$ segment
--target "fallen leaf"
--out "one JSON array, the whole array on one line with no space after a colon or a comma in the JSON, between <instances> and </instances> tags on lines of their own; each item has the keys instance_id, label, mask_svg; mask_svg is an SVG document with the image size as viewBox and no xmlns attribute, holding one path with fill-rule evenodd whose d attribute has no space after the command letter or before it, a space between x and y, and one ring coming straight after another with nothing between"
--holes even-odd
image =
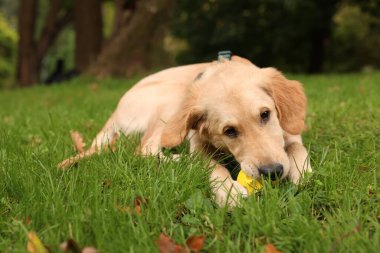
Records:
<instances>
[{"instance_id":1,"label":"fallen leaf","mask_svg":"<svg viewBox=\"0 0 380 253\"><path fill-rule=\"evenodd\" d=\"M367 90L364 83L362 84L361 84L357 87L357 91L362 94L364 94L368 91Z\"/></svg>"},{"instance_id":2,"label":"fallen leaf","mask_svg":"<svg viewBox=\"0 0 380 253\"><path fill-rule=\"evenodd\" d=\"M81 252L80 248L76 242L72 239L68 239L68 240L60 244L60 249L64 252L68 252L79 253Z\"/></svg>"},{"instance_id":3,"label":"fallen leaf","mask_svg":"<svg viewBox=\"0 0 380 253\"><path fill-rule=\"evenodd\" d=\"M30 225L31 221L30 217L29 216L23 217L20 218L16 216L13 220L18 222L22 222L23 224L27 226Z\"/></svg>"},{"instance_id":4,"label":"fallen leaf","mask_svg":"<svg viewBox=\"0 0 380 253\"><path fill-rule=\"evenodd\" d=\"M370 167L366 165L359 165L359 168L357 168L361 171L366 172L370 170Z\"/></svg>"},{"instance_id":5,"label":"fallen leaf","mask_svg":"<svg viewBox=\"0 0 380 253\"><path fill-rule=\"evenodd\" d=\"M278 250L273 244L269 243L270 244L266 244L265 247L265 253L283 253L283 252Z\"/></svg>"},{"instance_id":6,"label":"fallen leaf","mask_svg":"<svg viewBox=\"0 0 380 253\"><path fill-rule=\"evenodd\" d=\"M3 119L4 123L7 124L11 124L15 121L14 120L12 116L5 116Z\"/></svg>"},{"instance_id":7,"label":"fallen leaf","mask_svg":"<svg viewBox=\"0 0 380 253\"><path fill-rule=\"evenodd\" d=\"M99 252L96 248L88 246L87 246L82 249L80 247L76 241L72 239L68 239L68 240L60 244L60 247L61 251L65 252L80 253L99 253Z\"/></svg>"},{"instance_id":8,"label":"fallen leaf","mask_svg":"<svg viewBox=\"0 0 380 253\"><path fill-rule=\"evenodd\" d=\"M42 143L42 139L38 136L37 135L33 135L32 137L31 135L30 141L30 145L33 147L35 147L41 144Z\"/></svg>"},{"instance_id":9,"label":"fallen leaf","mask_svg":"<svg viewBox=\"0 0 380 253\"><path fill-rule=\"evenodd\" d=\"M108 179L106 179L102 181L102 187L105 188L110 188L112 185L112 180Z\"/></svg>"},{"instance_id":10,"label":"fallen leaf","mask_svg":"<svg viewBox=\"0 0 380 253\"><path fill-rule=\"evenodd\" d=\"M157 239L156 244L159 248L161 253L189 253L189 249L179 244L177 244L169 237L162 233L161 233L158 240Z\"/></svg>"},{"instance_id":11,"label":"fallen leaf","mask_svg":"<svg viewBox=\"0 0 380 253\"><path fill-rule=\"evenodd\" d=\"M92 83L91 85L90 83L89 89L93 92L97 92L99 87L98 83Z\"/></svg>"},{"instance_id":12,"label":"fallen leaf","mask_svg":"<svg viewBox=\"0 0 380 253\"><path fill-rule=\"evenodd\" d=\"M119 211L123 213L127 213L131 214L132 212L131 208L128 206L124 206L116 205L115 208Z\"/></svg>"},{"instance_id":13,"label":"fallen leaf","mask_svg":"<svg viewBox=\"0 0 380 253\"><path fill-rule=\"evenodd\" d=\"M360 232L361 227L360 224L357 224L352 230L341 235L337 238L335 240L330 247L329 251L327 252L331 253L336 252L336 248L341 242L342 241L347 238L359 232Z\"/></svg>"},{"instance_id":14,"label":"fallen leaf","mask_svg":"<svg viewBox=\"0 0 380 253\"><path fill-rule=\"evenodd\" d=\"M96 248L92 247L84 247L81 252L82 253L99 253L99 252Z\"/></svg>"},{"instance_id":15,"label":"fallen leaf","mask_svg":"<svg viewBox=\"0 0 380 253\"><path fill-rule=\"evenodd\" d=\"M23 224L28 225L30 225L31 221L30 217L28 216L26 217L21 219L23 223Z\"/></svg>"},{"instance_id":16,"label":"fallen leaf","mask_svg":"<svg viewBox=\"0 0 380 253\"><path fill-rule=\"evenodd\" d=\"M93 120L89 120L84 123L84 128L88 129L86 130L91 130L93 128L94 122Z\"/></svg>"},{"instance_id":17,"label":"fallen leaf","mask_svg":"<svg viewBox=\"0 0 380 253\"><path fill-rule=\"evenodd\" d=\"M256 237L254 240L255 245L258 245L263 244L267 242L267 240L266 236L259 236L261 237Z\"/></svg>"},{"instance_id":18,"label":"fallen leaf","mask_svg":"<svg viewBox=\"0 0 380 253\"><path fill-rule=\"evenodd\" d=\"M115 133L112 138L111 143L109 145L110 149L114 152L116 151L116 145L115 145L117 140L119 137L119 135Z\"/></svg>"},{"instance_id":19,"label":"fallen leaf","mask_svg":"<svg viewBox=\"0 0 380 253\"><path fill-rule=\"evenodd\" d=\"M195 252L199 252L203 248L205 240L205 236L191 236L187 239L186 243L190 250Z\"/></svg>"},{"instance_id":20,"label":"fallen leaf","mask_svg":"<svg viewBox=\"0 0 380 253\"><path fill-rule=\"evenodd\" d=\"M373 185L369 185L367 186L368 196L371 197L376 197L376 189Z\"/></svg>"},{"instance_id":21,"label":"fallen leaf","mask_svg":"<svg viewBox=\"0 0 380 253\"><path fill-rule=\"evenodd\" d=\"M333 85L335 86L331 86L328 88L328 92L332 93L336 93L334 92L340 91L341 87L338 85Z\"/></svg>"},{"instance_id":22,"label":"fallen leaf","mask_svg":"<svg viewBox=\"0 0 380 253\"><path fill-rule=\"evenodd\" d=\"M70 131L70 133L74 146L75 151L80 152L78 153L82 153L86 150L84 150L85 143L84 143L82 135L77 131Z\"/></svg>"},{"instance_id":23,"label":"fallen leaf","mask_svg":"<svg viewBox=\"0 0 380 253\"><path fill-rule=\"evenodd\" d=\"M137 196L134 200L135 211L139 214L143 213L142 212L142 206L146 204L147 202L148 201L144 198L140 196Z\"/></svg>"},{"instance_id":24,"label":"fallen leaf","mask_svg":"<svg viewBox=\"0 0 380 253\"><path fill-rule=\"evenodd\" d=\"M28 253L49 253L49 251L43 244L34 231L32 231L28 233L28 237L27 248Z\"/></svg>"}]
</instances>

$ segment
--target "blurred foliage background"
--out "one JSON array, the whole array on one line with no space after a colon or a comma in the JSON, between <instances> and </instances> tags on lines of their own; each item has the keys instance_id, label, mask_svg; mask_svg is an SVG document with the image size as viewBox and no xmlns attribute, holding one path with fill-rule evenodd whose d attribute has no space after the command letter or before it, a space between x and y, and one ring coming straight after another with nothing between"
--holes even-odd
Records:
<instances>
[{"instance_id":1,"label":"blurred foliage background","mask_svg":"<svg viewBox=\"0 0 380 253\"><path fill-rule=\"evenodd\" d=\"M0 88L32 85L36 83L54 83L82 74L89 74L99 76L129 76L139 72L181 64L214 60L218 51L228 49L234 53L250 59L260 67L274 66L284 71L309 73L336 72L369 71L380 67L380 0L250 0L244 1L222 0L48 0L0 0Z\"/></svg>"}]
</instances>

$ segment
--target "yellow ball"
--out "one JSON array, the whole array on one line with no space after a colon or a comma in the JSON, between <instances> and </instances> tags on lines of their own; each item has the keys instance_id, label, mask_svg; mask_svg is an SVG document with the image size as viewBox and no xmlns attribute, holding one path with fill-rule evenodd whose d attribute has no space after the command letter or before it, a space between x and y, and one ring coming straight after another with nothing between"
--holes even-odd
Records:
<instances>
[{"instance_id":1,"label":"yellow ball","mask_svg":"<svg viewBox=\"0 0 380 253\"><path fill-rule=\"evenodd\" d=\"M253 178L249 176L241 170L240 171L238 175L237 180L242 186L246 188L249 194L250 194L253 192L255 193L259 191L263 186L257 179L253 179Z\"/></svg>"}]
</instances>

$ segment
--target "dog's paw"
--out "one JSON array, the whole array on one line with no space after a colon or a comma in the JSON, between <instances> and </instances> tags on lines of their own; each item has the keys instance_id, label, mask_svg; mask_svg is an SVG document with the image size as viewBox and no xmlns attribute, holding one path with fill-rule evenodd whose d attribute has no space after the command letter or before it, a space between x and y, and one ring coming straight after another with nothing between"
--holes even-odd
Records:
<instances>
[{"instance_id":1,"label":"dog's paw","mask_svg":"<svg viewBox=\"0 0 380 253\"><path fill-rule=\"evenodd\" d=\"M248 192L246 188L242 186L239 182L235 181L232 181L234 189L236 189L236 193L240 195L242 196L240 197L247 198L249 193Z\"/></svg>"},{"instance_id":2,"label":"dog's paw","mask_svg":"<svg viewBox=\"0 0 380 253\"><path fill-rule=\"evenodd\" d=\"M158 159L161 161L167 162L170 161L179 162L182 156L183 155L177 154L175 154L167 155L162 152L159 152L157 155Z\"/></svg>"},{"instance_id":3,"label":"dog's paw","mask_svg":"<svg viewBox=\"0 0 380 253\"><path fill-rule=\"evenodd\" d=\"M297 168L291 168L289 173L288 178L290 181L296 185L298 185L306 178L312 174L312 169L310 165L308 164L306 164L302 170L300 170Z\"/></svg>"},{"instance_id":4,"label":"dog's paw","mask_svg":"<svg viewBox=\"0 0 380 253\"><path fill-rule=\"evenodd\" d=\"M215 188L214 189L215 196L215 200L218 205L218 206L223 207L227 206L230 211L234 206L239 206L241 203L242 198L244 198L248 197L248 191L241 184L236 181L231 180L231 184L222 183L222 184Z\"/></svg>"}]
</instances>

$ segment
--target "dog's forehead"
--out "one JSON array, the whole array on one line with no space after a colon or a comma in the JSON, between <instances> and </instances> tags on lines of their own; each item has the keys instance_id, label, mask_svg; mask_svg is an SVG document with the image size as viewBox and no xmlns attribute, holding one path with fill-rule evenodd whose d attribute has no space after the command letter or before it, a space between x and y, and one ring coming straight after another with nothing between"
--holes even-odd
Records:
<instances>
[{"instance_id":1,"label":"dog's forehead","mask_svg":"<svg viewBox=\"0 0 380 253\"><path fill-rule=\"evenodd\" d=\"M225 79L233 78L237 79L241 77L252 75L252 73L258 68L256 68L252 66L240 63L240 62L225 61L220 63L215 63L211 65L206 69L202 75L202 79L220 79L218 78Z\"/></svg>"},{"instance_id":2,"label":"dog's forehead","mask_svg":"<svg viewBox=\"0 0 380 253\"><path fill-rule=\"evenodd\" d=\"M243 64L239 62L226 61L226 62L212 64L206 70L199 74L195 80L195 84L199 85L199 89L209 93L211 90L226 89L228 90L233 89L242 89L246 92L255 86L259 86L259 88L264 88L268 82L268 78L265 74L265 72L255 66L251 65Z\"/></svg>"},{"instance_id":3,"label":"dog's forehead","mask_svg":"<svg viewBox=\"0 0 380 253\"><path fill-rule=\"evenodd\" d=\"M272 98L263 87L263 82L265 81L257 79L255 75L260 75L249 69L243 69L243 72L239 67L236 71L226 68L220 68L210 76L206 77L200 77L204 80L196 81L195 84L194 94L190 97L195 97L196 105L206 111L210 119L213 119L220 123L228 121L234 122L248 119L257 116L264 108L273 109L275 106ZM245 76L242 76L244 72Z\"/></svg>"},{"instance_id":4,"label":"dog's forehead","mask_svg":"<svg viewBox=\"0 0 380 253\"><path fill-rule=\"evenodd\" d=\"M214 65L208 68L194 83L195 87L194 92L198 93L202 101L207 102L214 103L219 101L222 105L224 101L231 101L231 103L234 99L237 106L244 105L259 104L265 100L271 99L270 98L266 91L266 85L269 81L268 79L260 69L248 65L235 62L222 62Z\"/></svg>"}]
</instances>

